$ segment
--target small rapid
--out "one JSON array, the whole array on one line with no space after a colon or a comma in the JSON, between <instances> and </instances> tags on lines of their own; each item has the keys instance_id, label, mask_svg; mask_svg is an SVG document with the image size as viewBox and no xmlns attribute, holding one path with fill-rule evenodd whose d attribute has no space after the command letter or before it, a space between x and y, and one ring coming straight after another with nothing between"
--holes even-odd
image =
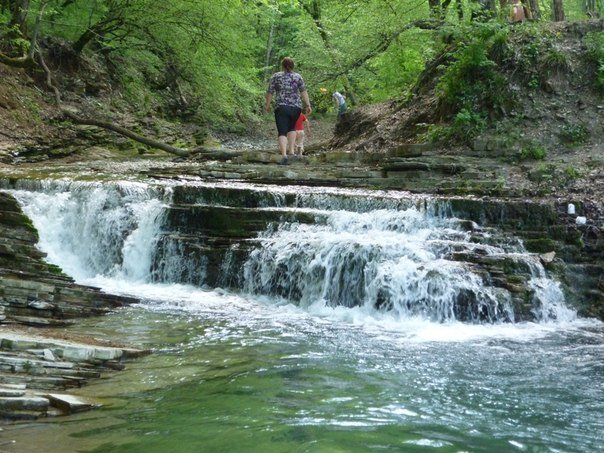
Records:
<instances>
[{"instance_id":1,"label":"small rapid","mask_svg":"<svg viewBox=\"0 0 604 453\"><path fill-rule=\"evenodd\" d=\"M520 320L515 310L519 297L502 278L494 278L505 265L514 269L515 281L524 282L534 318L543 321L575 319L575 312L566 306L560 283L550 277L537 256L527 253L519 240L479 226L475 223L446 215L447 208L430 201L386 196L370 200L378 207L372 210L365 194L346 191L325 194L294 188L273 194L254 188L253 198L255 205L248 215L267 218L258 231L238 240L210 237L206 224L226 209L237 213L237 206L224 208L242 196L230 188L222 199L216 195L220 188L189 186L186 190L168 185L149 185L125 182L111 183L88 183L47 180L35 188L19 187L12 191L40 233L40 248L48 254L48 260L79 281L86 283L95 278L114 279L130 283L191 284L208 289L209 274L217 274L214 286L255 297L268 297L276 304L291 303L301 307L361 307L368 313L387 312L389 317L402 321L413 317L434 322L462 321L474 323L512 322ZM203 223L204 231L199 234L189 231L189 224ZM219 255L212 243L228 242ZM176 210L179 224L169 223ZM173 204L186 193L186 203ZM212 234L221 235L217 227Z\"/></svg>"},{"instance_id":2,"label":"small rapid","mask_svg":"<svg viewBox=\"0 0 604 453\"><path fill-rule=\"evenodd\" d=\"M135 295L141 302L102 317L79 320L69 332L150 347L154 354L128 364L124 371L77 390L77 394L103 402L95 412L5 428L4 435L15 442L6 451L65 451L66 446L79 451L116 452L149 451L478 451L599 451L604 427L604 325L596 320L579 318L567 304L562 284L550 275L536 255L527 253L520 240L452 215L447 203L400 194L210 183L146 184L47 182L20 183L10 190L40 233L39 245L51 261L77 280L115 294ZM534 317L519 320L519 293Z\"/></svg>"}]
</instances>

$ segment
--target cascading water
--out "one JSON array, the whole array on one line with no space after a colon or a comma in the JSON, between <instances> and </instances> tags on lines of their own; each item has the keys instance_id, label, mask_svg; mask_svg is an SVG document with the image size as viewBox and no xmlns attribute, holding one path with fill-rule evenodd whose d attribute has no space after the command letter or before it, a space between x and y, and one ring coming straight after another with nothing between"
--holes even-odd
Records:
<instances>
[{"instance_id":1,"label":"cascading water","mask_svg":"<svg viewBox=\"0 0 604 453\"><path fill-rule=\"evenodd\" d=\"M162 221L163 209L169 197L169 192L159 193L144 185L131 183L115 184L99 184L51 182L43 185L40 191L18 190L13 192L22 205L24 211L32 220L40 233L40 248L48 254L48 259L59 266L69 275L79 280L101 275L137 281L149 281L154 251Z\"/></svg>"},{"instance_id":2,"label":"cascading water","mask_svg":"<svg viewBox=\"0 0 604 453\"><path fill-rule=\"evenodd\" d=\"M565 306L561 285L548 275L537 256L526 253L520 241L452 216L445 203L406 195L345 190L254 186L230 183L164 184L94 183L47 182L32 185L20 182L13 192L40 233L40 246L52 261L80 281L138 297L143 303L100 317L80 320L68 331L150 347L154 354L127 364L125 371L76 390L81 397L99 399L105 404L91 415L79 413L62 424L60 417L2 428L6 451L65 452L65 448L85 451L374 451L599 451L604 421L603 323L579 318ZM524 294L537 320L557 322L495 322L515 319L518 294ZM215 284L204 287L216 272Z\"/></svg>"},{"instance_id":3,"label":"cascading water","mask_svg":"<svg viewBox=\"0 0 604 453\"><path fill-rule=\"evenodd\" d=\"M566 308L560 286L548 277L539 261L524 251L520 241L497 235L473 223L437 214L443 207L425 200L421 202L393 197L377 199L347 191L325 195L306 191L268 195L261 191L244 198L230 189L222 200L205 186L196 201L194 186L185 192L167 187L128 183L106 184L55 182L45 184L37 191L17 190L13 192L40 232L40 245L52 262L77 279L89 279L98 275L135 282L190 283L205 285L212 260L204 251L213 248L192 235L172 230L165 218L175 192L189 203L185 206L195 206L195 201L206 203L210 197L217 207L237 198L239 202L258 205L258 211L275 208L279 214L295 212L313 220L305 222L286 220L269 222L258 238L234 243L223 252L214 271L221 274L215 283L252 294L281 298L303 307L324 306L362 307L368 311L386 311L396 319L420 318L439 322L457 320L476 322L516 321L512 294L502 285L493 285L487 268L465 258L471 255L494 261L513 260L525 270L527 286L532 292L535 319L572 319L574 312ZM250 248L244 261L237 264L233 251L246 242Z\"/></svg>"},{"instance_id":4,"label":"cascading water","mask_svg":"<svg viewBox=\"0 0 604 453\"><path fill-rule=\"evenodd\" d=\"M312 225L286 224L264 238L263 247L252 252L245 268L245 277L248 292L274 293L290 299L298 299L306 306L320 301L329 305L362 306L390 309L400 317L420 316L439 321L455 319L460 299L471 295L473 304L483 308L489 321L505 318L513 319L513 313L506 294L498 289L486 286L482 278L466 263L445 259L456 248L478 248L477 244L468 242L472 232L460 230L455 220L432 217L412 207L402 211L380 210L360 214L343 210L327 214L325 223ZM489 246L483 248L491 253L502 252L501 248Z\"/></svg>"},{"instance_id":5,"label":"cascading water","mask_svg":"<svg viewBox=\"0 0 604 453\"><path fill-rule=\"evenodd\" d=\"M542 320L574 317L574 312L565 307L559 285L548 277L539 261L525 252L520 242L502 238L497 241L487 232L480 232L478 227L456 219L436 217L413 206L401 211L379 210L362 213L344 211L322 212L324 222L313 224L286 223L264 234L261 247L253 251L245 266L246 290L252 293L270 294L300 301L301 305L324 304L332 306L363 306L375 309L387 309L400 319L416 316L439 322L456 319L475 321L515 321L509 290L489 284L489 277L484 270L472 263L452 259L457 254L477 253L498 259L511 257L528 270L530 285L539 307L535 318ZM475 242L480 234L485 236L481 243ZM552 300L553 288L559 288Z\"/></svg>"}]
</instances>

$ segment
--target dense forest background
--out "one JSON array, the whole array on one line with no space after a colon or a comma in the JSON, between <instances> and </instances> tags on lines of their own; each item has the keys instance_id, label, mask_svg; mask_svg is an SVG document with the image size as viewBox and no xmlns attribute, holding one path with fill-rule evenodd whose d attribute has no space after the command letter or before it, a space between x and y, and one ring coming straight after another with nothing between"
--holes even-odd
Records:
<instances>
[{"instance_id":1,"label":"dense forest background","mask_svg":"<svg viewBox=\"0 0 604 453\"><path fill-rule=\"evenodd\" d=\"M447 0L180 0L163 1L141 0L0 0L0 61L11 66L21 66L42 76L40 55L46 55L51 70L73 75L70 88L84 96L119 90L121 99L143 117L150 113L191 120L217 128L235 129L260 117L266 81L284 56L292 56L306 81L315 111L320 114L333 112L331 93L336 90L344 91L352 105L363 105L390 99L404 99L409 94L426 64L443 50L451 36L469 33L475 23L497 22L499 27L531 27L533 36L538 36L542 27L555 20L577 21L602 17L604 9L602 0L526 0L524 6L516 0L510 2ZM95 86L90 77L82 83L78 75L82 69L103 74ZM520 25L513 22L520 9L527 20ZM604 75L604 57L600 55L600 73Z\"/></svg>"}]
</instances>

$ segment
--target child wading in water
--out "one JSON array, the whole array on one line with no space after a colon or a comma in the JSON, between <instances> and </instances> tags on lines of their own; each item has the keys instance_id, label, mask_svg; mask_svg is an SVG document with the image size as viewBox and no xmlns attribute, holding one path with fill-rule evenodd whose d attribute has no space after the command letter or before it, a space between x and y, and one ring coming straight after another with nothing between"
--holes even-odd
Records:
<instances>
[{"instance_id":1,"label":"child wading in water","mask_svg":"<svg viewBox=\"0 0 604 453\"><path fill-rule=\"evenodd\" d=\"M304 152L304 142L306 134L310 135L311 131L310 127L310 123L307 117L302 113L301 113L295 125L296 137L296 148L297 154L300 158Z\"/></svg>"}]
</instances>

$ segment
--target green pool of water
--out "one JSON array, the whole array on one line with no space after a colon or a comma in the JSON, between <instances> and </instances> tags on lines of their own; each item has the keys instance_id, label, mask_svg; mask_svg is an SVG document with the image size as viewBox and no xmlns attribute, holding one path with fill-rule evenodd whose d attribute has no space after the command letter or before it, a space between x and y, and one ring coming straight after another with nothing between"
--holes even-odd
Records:
<instances>
[{"instance_id":1,"label":"green pool of water","mask_svg":"<svg viewBox=\"0 0 604 453\"><path fill-rule=\"evenodd\" d=\"M125 371L109 374L74 393L97 399L103 406L91 412L4 427L2 450L25 452L202 452L249 452L462 451L599 451L604 430L604 330L600 323L580 321L563 325L470 326L420 323L393 329L341 317L317 316L289 307L265 307L251 305L221 310L153 310L136 306L102 318L87 320L70 331L119 340L154 350L152 355L128 363Z\"/></svg>"}]
</instances>

